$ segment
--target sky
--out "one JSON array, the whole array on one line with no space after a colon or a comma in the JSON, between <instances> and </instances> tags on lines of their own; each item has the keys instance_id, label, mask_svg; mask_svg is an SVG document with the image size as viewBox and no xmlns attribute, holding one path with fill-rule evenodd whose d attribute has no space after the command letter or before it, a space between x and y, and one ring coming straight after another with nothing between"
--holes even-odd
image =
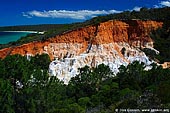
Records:
<instances>
[{"instance_id":1,"label":"sky","mask_svg":"<svg viewBox=\"0 0 170 113\"><path fill-rule=\"evenodd\" d=\"M45 24L60 24L67 23L82 22L86 20L90 19L96 16L114 13L118 13L127 10L131 11L134 10L139 11L141 7L154 8L163 7L167 6L170 7L170 0L1 0L0 3L0 26L5 26L24 25Z\"/></svg>"}]
</instances>

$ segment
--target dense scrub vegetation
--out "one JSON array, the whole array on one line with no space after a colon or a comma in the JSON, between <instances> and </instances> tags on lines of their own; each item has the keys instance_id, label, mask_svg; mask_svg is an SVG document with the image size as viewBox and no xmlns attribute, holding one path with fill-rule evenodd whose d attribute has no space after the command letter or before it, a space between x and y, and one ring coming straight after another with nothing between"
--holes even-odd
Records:
<instances>
[{"instance_id":1,"label":"dense scrub vegetation","mask_svg":"<svg viewBox=\"0 0 170 113\"><path fill-rule=\"evenodd\" d=\"M145 20L150 20L161 21L170 20L170 9L169 7L159 8L151 8L149 9L145 7L144 7L139 10L141 11L125 11L121 13L113 14L106 15L104 16L100 16L90 19L92 20L85 21L91 24L97 24L101 22L103 22L114 19L117 20L130 20L134 19ZM164 13L165 12L167 13Z\"/></svg>"},{"instance_id":2,"label":"dense scrub vegetation","mask_svg":"<svg viewBox=\"0 0 170 113\"><path fill-rule=\"evenodd\" d=\"M170 51L169 53L170 47L170 20L166 20L164 23L162 28L157 29L157 30L152 32L151 35L151 37L154 41L154 48L156 49L161 53L158 55L154 55L154 58L158 59L160 62L161 63L165 62L166 61L170 62Z\"/></svg>"},{"instance_id":3,"label":"dense scrub vegetation","mask_svg":"<svg viewBox=\"0 0 170 113\"><path fill-rule=\"evenodd\" d=\"M55 77L48 77L48 72L47 67L50 61L48 55L43 55L38 55L34 57L27 58L19 55L9 56L4 59L0 59L0 113L100 113L100 112L104 113L115 112L115 109L131 108L140 109L144 108L148 109L155 108L170 108L170 69L163 69L162 67L152 64L152 69L148 71L143 70L145 67L143 63L135 62L126 66L128 67L122 66L120 67L120 71L115 78L108 66L102 64L97 67L92 69L87 66L78 70L81 72L76 77L72 78L68 85L64 84Z\"/></svg>"},{"instance_id":4,"label":"dense scrub vegetation","mask_svg":"<svg viewBox=\"0 0 170 113\"><path fill-rule=\"evenodd\" d=\"M116 14L112 14L101 16L95 17L91 19L81 23L63 24L55 24L41 25L37 25L19 26L14 26L4 27L0 27L0 31L18 31L22 30L30 31L28 30L35 31L46 31L46 33L44 35L32 34L22 38L15 42L11 42L7 44L0 45L0 49L3 48L11 46L15 46L30 42L35 41L43 41L51 37L61 34L65 32L79 28L84 27L88 25L94 25L110 20L130 20L134 19L147 20L153 20L166 22L166 20L170 20L170 9L169 7L159 8L154 8L148 9L144 7L145 8L141 8L140 11L125 11L121 13ZM167 13L164 13L165 12Z\"/></svg>"},{"instance_id":5,"label":"dense scrub vegetation","mask_svg":"<svg viewBox=\"0 0 170 113\"><path fill-rule=\"evenodd\" d=\"M39 25L28 25L16 26L12 26L0 27L0 31L47 31L51 29L58 29L63 27L67 24L41 24Z\"/></svg>"}]
</instances>

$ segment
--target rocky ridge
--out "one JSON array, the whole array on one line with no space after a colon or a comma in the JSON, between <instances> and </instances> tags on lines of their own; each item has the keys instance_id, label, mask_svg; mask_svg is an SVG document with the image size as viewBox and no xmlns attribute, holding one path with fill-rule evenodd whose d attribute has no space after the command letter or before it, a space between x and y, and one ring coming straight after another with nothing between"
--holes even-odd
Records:
<instances>
[{"instance_id":1,"label":"rocky ridge","mask_svg":"<svg viewBox=\"0 0 170 113\"><path fill-rule=\"evenodd\" d=\"M11 48L7 48L0 50L0 58L4 58L8 55L18 54L25 55L32 55L45 53L49 54L50 58L53 60L49 66L49 70L50 74L56 76L61 80L68 84L69 79L79 73L77 68L83 67L87 65L91 67L94 67L102 63L109 65L110 69L116 74L120 65L126 65L134 60L138 60L143 62L147 65L151 63L146 56L139 48L153 48L153 42L149 35L152 30L156 30L157 28L162 27L163 22L134 20L126 21L111 20L106 22L95 25L89 26L71 31L69 31L51 38L43 42L34 42Z\"/></svg>"},{"instance_id":2,"label":"rocky ridge","mask_svg":"<svg viewBox=\"0 0 170 113\"><path fill-rule=\"evenodd\" d=\"M71 31L69 31L55 37L53 37L43 42L39 41L40 42L34 42L26 44L19 46L2 49L0 51L0 58L4 58L8 55L19 54L23 55L30 54L34 55L37 54L41 54L45 52L45 48L49 46L52 43L64 43L68 44L73 43L78 43L83 44L83 50L87 50L86 49L89 43L94 44L105 44L115 42L125 42L130 44L131 45L139 47L140 46L147 46L147 44L151 44L148 46L153 46L151 38L149 36L150 31L155 30L160 27L162 27L163 22L149 21L134 20L126 21L111 20L106 22L105 22L98 25L89 26ZM55 55L52 54L52 51L49 50L47 51L51 58L54 58Z\"/></svg>"}]
</instances>

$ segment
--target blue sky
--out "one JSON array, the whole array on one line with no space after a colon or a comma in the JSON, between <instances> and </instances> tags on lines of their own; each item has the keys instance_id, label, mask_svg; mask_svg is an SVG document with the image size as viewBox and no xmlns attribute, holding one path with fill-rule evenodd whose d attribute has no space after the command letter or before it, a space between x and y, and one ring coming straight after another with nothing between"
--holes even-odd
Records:
<instances>
[{"instance_id":1,"label":"blue sky","mask_svg":"<svg viewBox=\"0 0 170 113\"><path fill-rule=\"evenodd\" d=\"M114 13L118 13L122 11L129 10L140 10L141 7L153 8L156 7L162 7L166 6L170 7L170 0L1 0L0 7L0 26L24 25L35 24L50 24L54 23L58 24L61 23L66 23L81 22L96 16L99 15Z\"/></svg>"}]
</instances>

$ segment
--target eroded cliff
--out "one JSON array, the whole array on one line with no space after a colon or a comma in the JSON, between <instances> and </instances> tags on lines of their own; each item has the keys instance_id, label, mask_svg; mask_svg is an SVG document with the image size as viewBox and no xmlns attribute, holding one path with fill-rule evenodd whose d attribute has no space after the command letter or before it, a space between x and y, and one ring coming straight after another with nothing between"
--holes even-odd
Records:
<instances>
[{"instance_id":1,"label":"eroded cliff","mask_svg":"<svg viewBox=\"0 0 170 113\"><path fill-rule=\"evenodd\" d=\"M78 68L84 67L86 65L93 67L97 66L103 63L109 66L111 70L116 74L120 65L126 65L136 60L143 62L148 65L152 62L147 57L139 48L143 48L144 47L149 48L153 48L153 42L149 35L152 30L156 30L158 27L162 27L162 22L150 21L143 21L137 20L125 21L111 20L106 22L97 25L89 26L75 30L66 32L60 35L58 35L47 40L42 42L34 42L26 44L20 46L7 48L0 50L0 58L4 58L8 55L18 54L25 55L32 55L45 53L49 54L51 60L53 60L49 66L49 71L50 75L57 76L61 80L62 80L66 83L79 72Z\"/></svg>"},{"instance_id":2,"label":"eroded cliff","mask_svg":"<svg viewBox=\"0 0 170 113\"><path fill-rule=\"evenodd\" d=\"M153 30L157 29L158 27L162 27L162 22L150 21L142 21L138 20L124 21L111 20L103 23L101 23L98 25L89 26L72 31L67 32L62 34L63 35L58 35L47 40L43 42L34 42L26 44L20 46L7 48L0 50L0 58L4 58L8 55L19 54L23 55L30 54L34 55L37 54L47 53L50 55L51 59L53 59L55 55L54 53L49 46L50 46L55 43L61 43L72 44L77 43L82 44L81 50L78 50L78 54L87 49L88 44L104 44L116 42L125 42L131 44L129 45L138 46L147 46L147 44L151 44L148 46L152 46L152 41L150 37L149 36L150 31Z\"/></svg>"}]
</instances>

